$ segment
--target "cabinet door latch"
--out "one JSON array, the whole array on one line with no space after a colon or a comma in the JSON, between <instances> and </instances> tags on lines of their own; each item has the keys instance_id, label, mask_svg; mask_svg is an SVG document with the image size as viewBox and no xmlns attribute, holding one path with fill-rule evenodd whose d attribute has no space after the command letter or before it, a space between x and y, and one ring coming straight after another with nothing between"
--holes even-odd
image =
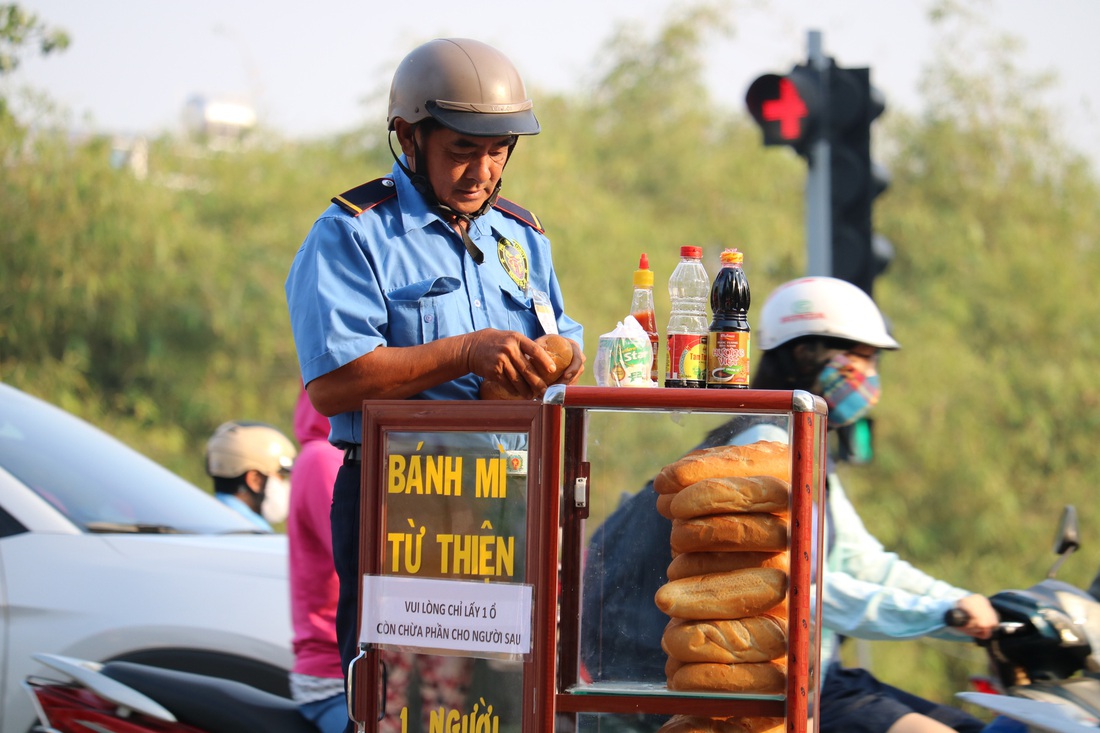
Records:
<instances>
[{"instance_id":1,"label":"cabinet door latch","mask_svg":"<svg viewBox=\"0 0 1100 733\"><path fill-rule=\"evenodd\" d=\"M576 477L574 485L574 502L576 507L581 508L587 508L588 498L588 481L587 477Z\"/></svg>"}]
</instances>

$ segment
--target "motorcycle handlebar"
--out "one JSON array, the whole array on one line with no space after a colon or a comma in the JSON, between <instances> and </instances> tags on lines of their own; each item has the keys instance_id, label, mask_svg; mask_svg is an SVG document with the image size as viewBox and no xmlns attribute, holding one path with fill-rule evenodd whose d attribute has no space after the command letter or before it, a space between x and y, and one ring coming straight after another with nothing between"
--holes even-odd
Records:
<instances>
[{"instance_id":1,"label":"motorcycle handlebar","mask_svg":"<svg viewBox=\"0 0 1100 733\"><path fill-rule=\"evenodd\" d=\"M970 619L969 613L961 608L955 607L945 612L944 617L944 623L949 627L962 627L966 626Z\"/></svg>"},{"instance_id":2,"label":"motorcycle handlebar","mask_svg":"<svg viewBox=\"0 0 1100 733\"><path fill-rule=\"evenodd\" d=\"M1024 622L1000 620L990 640L976 640L978 644L983 646L988 644L994 639L1014 635L1027 627ZM944 612L944 624L949 627L960 628L966 626L970 619L970 614L963 609L955 607Z\"/></svg>"}]
</instances>

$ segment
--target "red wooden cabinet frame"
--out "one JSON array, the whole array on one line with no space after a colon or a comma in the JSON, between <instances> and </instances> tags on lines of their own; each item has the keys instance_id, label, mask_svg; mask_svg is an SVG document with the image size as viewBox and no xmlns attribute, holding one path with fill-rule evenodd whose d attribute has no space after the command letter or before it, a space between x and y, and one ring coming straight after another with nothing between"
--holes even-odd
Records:
<instances>
[{"instance_id":1,"label":"red wooden cabinet frame","mask_svg":"<svg viewBox=\"0 0 1100 733\"><path fill-rule=\"evenodd\" d=\"M542 402L465 402L369 401L364 403L360 566L362 575L383 575L386 554L388 435L411 433L503 433L527 436L526 509L524 563L511 581L532 586L531 650L522 663L517 700L522 707L520 731L554 732L556 721L583 713L785 717L789 733L805 733L817 697L818 635L811 621L811 577L821 577L812 567L822 556L820 547L813 551L812 514L815 501L823 515L826 409L821 399L802 391L652 389L553 387ZM609 489L590 483L588 416L593 412L637 413L640 419L657 414L750 414L787 416L792 451L791 481L788 682L785 696L714 695L621 688L607 692L580 679L581 606L585 532L589 503L578 491L597 492ZM364 722L366 731L376 730L383 682L376 648L366 644L354 666L349 700L354 717Z\"/></svg>"}]
</instances>

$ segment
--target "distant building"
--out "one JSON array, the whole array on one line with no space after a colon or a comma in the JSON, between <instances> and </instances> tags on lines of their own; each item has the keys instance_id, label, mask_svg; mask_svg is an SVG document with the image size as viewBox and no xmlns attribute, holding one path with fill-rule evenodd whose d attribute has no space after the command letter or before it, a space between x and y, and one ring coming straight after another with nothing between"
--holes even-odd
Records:
<instances>
[{"instance_id":1,"label":"distant building","mask_svg":"<svg viewBox=\"0 0 1100 733\"><path fill-rule=\"evenodd\" d=\"M187 101L184 111L184 125L189 134L212 145L239 143L256 126L257 116L252 106L239 102L214 99L196 95Z\"/></svg>"},{"instance_id":2,"label":"distant building","mask_svg":"<svg viewBox=\"0 0 1100 733\"><path fill-rule=\"evenodd\" d=\"M111 143L110 164L114 169L127 169L139 180L145 180L149 173L149 148L147 140L143 137L114 136Z\"/></svg>"}]
</instances>

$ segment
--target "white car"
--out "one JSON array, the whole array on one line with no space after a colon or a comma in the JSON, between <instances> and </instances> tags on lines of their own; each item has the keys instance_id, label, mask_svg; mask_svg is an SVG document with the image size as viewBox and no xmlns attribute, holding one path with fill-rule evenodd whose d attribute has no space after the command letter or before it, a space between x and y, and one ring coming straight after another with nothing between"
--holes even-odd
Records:
<instances>
[{"instance_id":1,"label":"white car","mask_svg":"<svg viewBox=\"0 0 1100 733\"><path fill-rule=\"evenodd\" d=\"M292 663L286 536L256 532L254 526L208 494L82 420L0 382L0 733L28 733L36 719L21 682L27 675L47 672L30 656L36 652L49 652L93 661L128 660L236 679L287 696L287 675Z\"/></svg>"}]
</instances>

